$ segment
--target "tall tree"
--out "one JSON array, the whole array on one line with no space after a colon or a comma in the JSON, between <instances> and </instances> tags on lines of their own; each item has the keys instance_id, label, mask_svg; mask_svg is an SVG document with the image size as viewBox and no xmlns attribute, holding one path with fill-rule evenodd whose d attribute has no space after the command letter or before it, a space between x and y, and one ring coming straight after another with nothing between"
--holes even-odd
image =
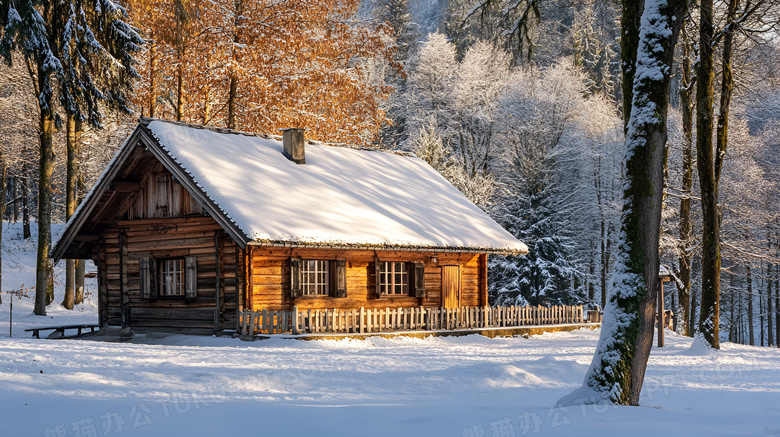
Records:
<instances>
[{"instance_id":1,"label":"tall tree","mask_svg":"<svg viewBox=\"0 0 780 437\"><path fill-rule=\"evenodd\" d=\"M658 286L660 220L663 180L663 162L667 133L667 112L674 50L683 16L687 8L687 2L676 0L646 0L642 16L633 79L632 102L626 140L624 200L618 251L598 347L582 388L563 398L563 403L591 403L607 401L625 405L637 405L652 342L655 316L655 293ZM639 7L636 2L625 2L623 14L636 14Z\"/></svg>"},{"instance_id":2,"label":"tall tree","mask_svg":"<svg viewBox=\"0 0 780 437\"><path fill-rule=\"evenodd\" d=\"M682 115L683 144L682 151L682 197L680 201L679 218L679 268L678 272L679 284L679 299L683 321L683 332L688 336L693 336L694 328L694 320L691 310L691 270L693 239L693 225L691 217L691 207L693 183L693 106L692 96L695 77L692 73L693 46L683 24L682 33L682 76L680 84L680 103Z\"/></svg>"},{"instance_id":3,"label":"tall tree","mask_svg":"<svg viewBox=\"0 0 780 437\"><path fill-rule=\"evenodd\" d=\"M99 127L101 119L100 105L104 104L128 110L125 94L135 74L132 55L142 41L133 28L125 23L126 14L123 8L109 0L63 1L30 0L14 1L3 0L0 4L0 24L3 28L0 51L8 64L12 62L12 52L19 50L23 56L34 84L39 112L38 120L40 153L38 188L38 248L36 274L35 314L45 315L47 294L52 276L48 255L51 247L52 195L52 176L54 164L53 133L61 121L53 105L54 96L59 95L59 101L66 113Z\"/></svg>"}]
</instances>

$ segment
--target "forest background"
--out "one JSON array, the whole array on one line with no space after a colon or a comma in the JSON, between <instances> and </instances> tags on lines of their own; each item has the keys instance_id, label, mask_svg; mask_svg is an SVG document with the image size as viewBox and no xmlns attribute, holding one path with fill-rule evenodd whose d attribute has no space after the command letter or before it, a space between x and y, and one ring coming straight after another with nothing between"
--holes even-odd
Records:
<instances>
[{"instance_id":1,"label":"forest background","mask_svg":"<svg viewBox=\"0 0 780 437\"><path fill-rule=\"evenodd\" d=\"M18 52L7 51L14 62L0 70L0 131L6 220L29 222L39 218L40 186L51 192L51 220L66 221L141 115L271 134L284 127L304 127L311 139L414 151L531 249L526 257L490 257L490 302L496 305L548 305L581 303L604 308L617 247L623 191L624 135L620 21L621 3L605 0L533 0L476 2L472 0L290 0L285 2L234 0L132 0L118 4L96 0L67 3L88 22L114 4L116 16L133 26L138 37L125 67L97 86L125 91L99 100L53 98L51 181L41 179L39 75ZM713 44L716 69L714 88L724 98L723 61L730 61L734 89L729 91L728 147L718 192L721 238L721 329L728 340L759 345L780 344L780 262L780 51L775 3L714 2L714 24L721 34L732 28L731 53L724 58L724 43ZM692 121L699 52L698 8L689 8L678 43L672 80L660 258L676 276L675 286L667 287L666 306L678 315L677 331L692 336L700 316L702 220ZM83 264L74 263L64 306L80 300L78 279L83 277ZM69 83L67 74L53 79L55 90ZM729 16L732 3L741 22ZM73 47L90 43L84 37Z\"/></svg>"}]
</instances>

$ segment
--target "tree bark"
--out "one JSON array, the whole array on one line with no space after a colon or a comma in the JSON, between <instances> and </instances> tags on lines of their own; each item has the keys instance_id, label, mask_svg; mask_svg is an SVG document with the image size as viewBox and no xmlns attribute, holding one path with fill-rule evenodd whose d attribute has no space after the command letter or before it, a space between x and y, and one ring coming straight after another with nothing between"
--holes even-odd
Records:
<instances>
[{"instance_id":1,"label":"tree bark","mask_svg":"<svg viewBox=\"0 0 780 437\"><path fill-rule=\"evenodd\" d=\"M34 313L38 315L45 315L48 296L49 282L51 278L50 265L48 255L51 248L51 181L54 164L53 137L54 121L51 112L42 111L40 115L39 130L40 150L38 196L38 238L36 272L36 288ZM39 72L39 77L45 73Z\"/></svg>"},{"instance_id":2,"label":"tree bark","mask_svg":"<svg viewBox=\"0 0 780 437\"><path fill-rule=\"evenodd\" d=\"M4 151L2 146L0 146L0 193L6 194L7 184L7 166ZM2 197L3 201L0 204L0 242L2 242L3 230L3 219L5 216L6 209L5 194ZM0 250L0 290L3 290L2 285L2 250Z\"/></svg>"},{"instance_id":3,"label":"tree bark","mask_svg":"<svg viewBox=\"0 0 780 437\"><path fill-rule=\"evenodd\" d=\"M775 346L780 347L780 279L775 279ZM777 266L775 266L775 274L777 274Z\"/></svg>"},{"instance_id":4,"label":"tree bark","mask_svg":"<svg viewBox=\"0 0 780 437\"><path fill-rule=\"evenodd\" d=\"M691 47L685 35L683 39L682 79L680 89L682 120L682 127L684 136L682 151L683 173L682 180L683 198L680 202L680 243L679 270L678 275L680 282L679 292L681 311L679 312L683 317L684 335L691 337L694 332L694 320L690 317L691 285L691 257L690 248L692 241L691 199L693 183L692 106L691 97L693 81L691 66Z\"/></svg>"},{"instance_id":5,"label":"tree bark","mask_svg":"<svg viewBox=\"0 0 780 437\"><path fill-rule=\"evenodd\" d=\"M13 216L12 218L14 223L17 223L19 219L19 210L20 210L19 206L18 191L19 193L18 184L18 176L14 176L11 178L12 184L13 212Z\"/></svg>"},{"instance_id":6,"label":"tree bark","mask_svg":"<svg viewBox=\"0 0 780 437\"><path fill-rule=\"evenodd\" d=\"M772 312L773 312L772 291L772 274L773 274L771 261L767 266L767 297L768 295L767 302L767 345L770 346L774 345Z\"/></svg>"},{"instance_id":7,"label":"tree bark","mask_svg":"<svg viewBox=\"0 0 780 437\"><path fill-rule=\"evenodd\" d=\"M628 133L627 132L632 108L634 77L636 69L637 49L639 45L640 31L641 20L644 8L644 0L621 0L622 9L621 20L621 36L620 40L621 48L621 62L622 82L621 84L623 107L624 134Z\"/></svg>"},{"instance_id":8,"label":"tree bark","mask_svg":"<svg viewBox=\"0 0 780 437\"><path fill-rule=\"evenodd\" d=\"M659 242L663 179L663 160L667 134L667 113L674 49L680 26L687 4L678 0L647 0L645 4L636 56L636 68L628 70L641 72L633 78L632 101L626 139L625 176L619 245L599 343L583 388L562 399L563 403L594 403L608 401L625 405L638 405L639 399L653 338L659 266ZM624 2L624 16L638 15L638 2ZM581 397L592 392L598 393L599 399Z\"/></svg>"},{"instance_id":9,"label":"tree bark","mask_svg":"<svg viewBox=\"0 0 780 437\"><path fill-rule=\"evenodd\" d=\"M702 240L702 276L701 309L699 323L699 330L710 345L715 349L719 349L719 311L720 269L721 265L719 231L720 220L718 206L718 188L714 170L715 160L712 141L713 131L713 86L714 78L712 41L714 33L713 20L713 0L700 0L700 17L699 64L697 70L697 165L701 190L702 222L703 231Z\"/></svg>"},{"instance_id":10,"label":"tree bark","mask_svg":"<svg viewBox=\"0 0 780 437\"><path fill-rule=\"evenodd\" d=\"M746 272L747 288L748 292L747 296L748 302L748 325L749 339L750 345L755 346L754 328L753 299L752 275L750 266L746 266Z\"/></svg>"},{"instance_id":11,"label":"tree bark","mask_svg":"<svg viewBox=\"0 0 780 437\"><path fill-rule=\"evenodd\" d=\"M153 39L149 41L150 46L149 51L150 61L149 68L149 94L148 109L149 117L153 118L155 117L156 95L157 94L156 87L156 77L157 73L156 70L157 50L156 43Z\"/></svg>"},{"instance_id":12,"label":"tree bark","mask_svg":"<svg viewBox=\"0 0 780 437\"><path fill-rule=\"evenodd\" d=\"M75 273L75 304L83 303L84 297L85 266L86 260L76 260ZM86 190L86 186L85 186L82 173L78 171L77 186L77 204L82 204Z\"/></svg>"},{"instance_id":13,"label":"tree bark","mask_svg":"<svg viewBox=\"0 0 780 437\"><path fill-rule=\"evenodd\" d=\"M23 165L23 172L24 174L21 181L22 195L22 212L23 234L23 239L30 239L31 237L29 206L29 198L30 194L29 189L29 176L31 171L29 163L25 162Z\"/></svg>"},{"instance_id":14,"label":"tree bark","mask_svg":"<svg viewBox=\"0 0 780 437\"><path fill-rule=\"evenodd\" d=\"M234 28L232 57L233 63L232 70L230 74L230 79L228 101L228 118L227 127L230 129L236 129L236 104L238 80L237 74L238 54L238 45L240 41L239 32L243 10L243 0L234 0Z\"/></svg>"},{"instance_id":15,"label":"tree bark","mask_svg":"<svg viewBox=\"0 0 780 437\"><path fill-rule=\"evenodd\" d=\"M77 168L76 170L78 152L76 142L76 126L75 118L69 114L66 121L66 146L67 152L66 175L66 218L69 219L75 211L76 207L76 188ZM73 309L75 297L75 260L67 259L66 264L65 294L62 304L66 309Z\"/></svg>"}]
</instances>

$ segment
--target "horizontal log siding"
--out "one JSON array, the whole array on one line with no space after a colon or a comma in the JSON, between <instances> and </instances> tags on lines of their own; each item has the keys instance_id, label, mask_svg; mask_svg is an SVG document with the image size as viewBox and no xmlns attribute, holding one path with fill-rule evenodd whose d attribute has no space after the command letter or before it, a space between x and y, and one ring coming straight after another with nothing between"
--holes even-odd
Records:
<instances>
[{"instance_id":1,"label":"horizontal log siding","mask_svg":"<svg viewBox=\"0 0 780 437\"><path fill-rule=\"evenodd\" d=\"M124 267L127 279L127 290L130 306L130 327L157 328L187 332L211 332L214 327L214 318L216 283L216 255L214 233L219 230L221 251L220 256L220 319L222 329L236 329L237 309L242 306L237 300L236 287L241 287L241 261L243 254L233 240L223 234L218 224L209 217L121 221L116 227L105 230L102 235L103 246L99 252L101 302L105 302L105 321L110 325L121 325L120 268L119 232L123 232L126 254ZM156 259L195 256L197 260L197 299L172 298L144 299L140 294L139 261L142 256Z\"/></svg>"},{"instance_id":2,"label":"horizontal log siding","mask_svg":"<svg viewBox=\"0 0 780 437\"><path fill-rule=\"evenodd\" d=\"M485 255L469 253L437 253L438 263L431 262L432 253L428 252L284 248L249 246L247 250L251 260L248 271L251 293L251 310L290 310L294 305L301 309L350 309L364 307L368 309L404 308L421 306L426 307L441 307L441 265L461 265L461 306L477 306L483 304L487 291L481 289L480 257ZM295 299L290 298L290 261L291 257L334 260L338 258L347 259L347 298L323 297L303 297ZM384 261L421 262L425 264L425 283L426 293L424 298L408 297L378 297L376 293L374 263L375 256Z\"/></svg>"}]
</instances>

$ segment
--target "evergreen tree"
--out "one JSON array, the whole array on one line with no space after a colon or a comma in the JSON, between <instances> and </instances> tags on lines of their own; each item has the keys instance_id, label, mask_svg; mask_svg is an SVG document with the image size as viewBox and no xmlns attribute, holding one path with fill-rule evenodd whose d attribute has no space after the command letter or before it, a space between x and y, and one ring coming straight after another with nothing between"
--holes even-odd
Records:
<instances>
[{"instance_id":1,"label":"evergreen tree","mask_svg":"<svg viewBox=\"0 0 780 437\"><path fill-rule=\"evenodd\" d=\"M125 23L126 13L122 7L109 0L60 0L56 1L36 0L17 1L3 0L0 4L0 24L3 28L0 52L9 66L13 60L12 53L18 51L23 55L33 82L39 111L40 158L38 188L38 254L36 272L35 314L44 315L51 278L51 266L48 256L51 247L52 193L52 175L54 167L53 133L62 123L52 103L56 94L66 113L100 127L100 106L104 105L128 111L126 93L134 74L132 53L138 50L142 40L131 26Z\"/></svg>"}]
</instances>

